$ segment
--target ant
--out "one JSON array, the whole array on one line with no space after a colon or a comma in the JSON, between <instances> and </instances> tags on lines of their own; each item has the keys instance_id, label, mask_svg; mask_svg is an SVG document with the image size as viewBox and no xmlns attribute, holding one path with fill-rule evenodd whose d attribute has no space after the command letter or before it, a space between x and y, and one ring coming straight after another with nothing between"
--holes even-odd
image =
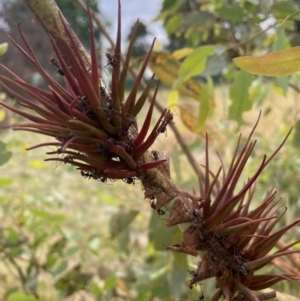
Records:
<instances>
[{"instance_id":1,"label":"ant","mask_svg":"<svg viewBox=\"0 0 300 301\"><path fill-rule=\"evenodd\" d=\"M85 172L85 171L81 169L81 176L85 177L83 178L88 178L89 179L93 177L93 174L89 172Z\"/></svg>"},{"instance_id":2,"label":"ant","mask_svg":"<svg viewBox=\"0 0 300 301\"><path fill-rule=\"evenodd\" d=\"M154 201L155 197L156 196L151 196L150 198L152 201L150 203L151 208L157 211L158 215L163 216L161 215L165 215L165 211L161 209L156 210L158 209L156 209L156 205Z\"/></svg>"},{"instance_id":3,"label":"ant","mask_svg":"<svg viewBox=\"0 0 300 301\"><path fill-rule=\"evenodd\" d=\"M161 215L165 215L165 211L161 209L158 209L157 211L158 215L163 216Z\"/></svg>"},{"instance_id":4,"label":"ant","mask_svg":"<svg viewBox=\"0 0 300 301\"><path fill-rule=\"evenodd\" d=\"M49 63L55 66L56 68L57 66L57 71L53 74L58 73L62 76L64 76L65 75L59 64L58 60L54 57L51 57L49 61Z\"/></svg>"},{"instance_id":5,"label":"ant","mask_svg":"<svg viewBox=\"0 0 300 301\"><path fill-rule=\"evenodd\" d=\"M159 159L159 152L155 150L152 150L151 153L152 156L155 161L158 161Z\"/></svg>"},{"instance_id":6,"label":"ant","mask_svg":"<svg viewBox=\"0 0 300 301\"><path fill-rule=\"evenodd\" d=\"M105 66L104 67L104 68L108 66L108 65L112 65L110 66L114 67L114 63L115 65L117 59L116 59L115 55L110 54L112 53L106 52L105 55L108 60L108 64Z\"/></svg>"},{"instance_id":7,"label":"ant","mask_svg":"<svg viewBox=\"0 0 300 301\"><path fill-rule=\"evenodd\" d=\"M171 123L173 119L173 114L169 111L168 111L166 116L163 121L161 127L159 128L159 132L161 133L165 133L167 128L167 125Z\"/></svg>"},{"instance_id":8,"label":"ant","mask_svg":"<svg viewBox=\"0 0 300 301\"><path fill-rule=\"evenodd\" d=\"M135 182L135 179L131 177L127 178L122 180L127 184L133 184L134 186Z\"/></svg>"}]
</instances>

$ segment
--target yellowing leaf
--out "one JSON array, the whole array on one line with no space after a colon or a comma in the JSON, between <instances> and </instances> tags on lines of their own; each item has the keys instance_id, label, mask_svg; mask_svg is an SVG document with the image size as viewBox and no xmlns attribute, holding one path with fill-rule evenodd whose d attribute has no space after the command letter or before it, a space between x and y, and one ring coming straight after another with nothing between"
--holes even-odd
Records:
<instances>
[{"instance_id":1,"label":"yellowing leaf","mask_svg":"<svg viewBox=\"0 0 300 301\"><path fill-rule=\"evenodd\" d=\"M157 39L155 40L154 49L155 51L159 51L161 48L161 44L159 40Z\"/></svg>"},{"instance_id":2,"label":"yellowing leaf","mask_svg":"<svg viewBox=\"0 0 300 301\"><path fill-rule=\"evenodd\" d=\"M172 53L172 55L175 59L180 60L190 54L195 50L192 48L184 47L186 48L183 48L176 50Z\"/></svg>"},{"instance_id":3,"label":"yellowing leaf","mask_svg":"<svg viewBox=\"0 0 300 301\"><path fill-rule=\"evenodd\" d=\"M6 117L6 113L4 109L0 109L0 122L2 122L5 118Z\"/></svg>"},{"instance_id":4,"label":"yellowing leaf","mask_svg":"<svg viewBox=\"0 0 300 301\"><path fill-rule=\"evenodd\" d=\"M294 73L300 71L300 46L295 47L279 51L272 52L262 56L256 57L252 57L248 56L235 58L233 60L234 64L243 70L249 73L259 75L276 77L281 76L286 76Z\"/></svg>"},{"instance_id":5,"label":"yellowing leaf","mask_svg":"<svg viewBox=\"0 0 300 301\"><path fill-rule=\"evenodd\" d=\"M1 43L0 46L0 56L6 53L6 52L8 48L8 43L4 42L6 43Z\"/></svg>"},{"instance_id":6,"label":"yellowing leaf","mask_svg":"<svg viewBox=\"0 0 300 301\"><path fill-rule=\"evenodd\" d=\"M150 68L162 82L164 85L171 87L176 79L178 78L178 71L180 66L180 62L175 59L172 55L162 52L153 52L148 65ZM198 101L200 97L201 89L201 85L195 80L190 79L177 87L177 90L183 94L197 100Z\"/></svg>"},{"instance_id":7,"label":"yellowing leaf","mask_svg":"<svg viewBox=\"0 0 300 301\"><path fill-rule=\"evenodd\" d=\"M188 102L183 102L178 104L179 110L179 115L182 122L190 131L199 136L204 138L206 134L207 133L211 141L215 140L220 141L224 140L223 139L222 135L218 129L217 125L214 121L210 120L206 120L203 127L199 130L198 128L199 120L199 115L201 115L199 111L199 105L194 103Z\"/></svg>"},{"instance_id":8,"label":"yellowing leaf","mask_svg":"<svg viewBox=\"0 0 300 301\"><path fill-rule=\"evenodd\" d=\"M179 94L177 90L172 90L168 95L167 104L167 108L170 109L174 107L178 102L179 98Z\"/></svg>"}]
</instances>

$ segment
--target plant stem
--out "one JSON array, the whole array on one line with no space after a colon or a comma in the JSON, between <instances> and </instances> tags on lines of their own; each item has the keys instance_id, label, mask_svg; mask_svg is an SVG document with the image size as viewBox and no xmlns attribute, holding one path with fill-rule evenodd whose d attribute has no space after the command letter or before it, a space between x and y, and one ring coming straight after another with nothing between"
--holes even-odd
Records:
<instances>
[{"instance_id":1,"label":"plant stem","mask_svg":"<svg viewBox=\"0 0 300 301\"><path fill-rule=\"evenodd\" d=\"M61 36L62 34L64 38L69 44L70 42L69 38L63 33L65 32L63 26L61 19L65 20L64 16L60 12L60 10L54 0L45 0L41 1L31 0L23 0L24 2L33 13L35 17L35 21L41 24L46 32L57 41L57 32L60 32ZM89 70L91 65L91 61L90 56L85 49L69 25L69 28L76 42L78 48L84 61L87 70ZM62 48L62 44L59 44L61 53L66 62L68 62L68 58Z\"/></svg>"}]
</instances>

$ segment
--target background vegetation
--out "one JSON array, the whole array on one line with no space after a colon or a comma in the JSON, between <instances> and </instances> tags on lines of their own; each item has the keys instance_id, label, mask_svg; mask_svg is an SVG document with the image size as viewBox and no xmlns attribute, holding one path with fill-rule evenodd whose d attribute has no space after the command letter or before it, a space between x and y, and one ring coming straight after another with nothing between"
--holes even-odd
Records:
<instances>
[{"instance_id":1,"label":"background vegetation","mask_svg":"<svg viewBox=\"0 0 300 301\"><path fill-rule=\"evenodd\" d=\"M9 301L26 300L197 300L200 289L191 291L184 285L195 262L183 254L166 251L166 246L176 242L180 231L176 227L168 229L164 226L164 217L151 210L148 201L144 199L140 184L128 185L120 181L105 183L84 179L72 168L43 162L45 150L23 151L26 147L37 144L37 139L42 139L31 134L1 130L1 139L4 143L0 145L1 160L0 193L0 267L0 298ZM171 42L166 49L157 49L150 66L166 86L161 90L158 98L161 103L174 107L176 126L201 164L203 156L204 133L208 131L212 153L215 149L230 159L239 130L247 134L262 109L263 116L255 136L259 141L255 155L248 164L249 174L257 165L255 158L274 150L291 126L296 126L293 135L265 172L257 187L257 200L274 184L283 198L282 203L289 206L286 224L299 216L299 125L298 121L299 107L298 74L285 78L267 79L250 75L233 66L230 59L242 55L251 55L298 45L300 15L297 1L178 1L164 0L158 19L162 19ZM5 1L0 14L7 26L0 31L0 42L8 33L18 41L16 30L18 20L23 20L23 29L44 65L52 72L48 60L53 55L41 29L31 24L30 13L21 1ZM183 189L198 189L197 179L191 167L186 166L186 157L169 129L166 137L162 137L154 148L163 151L170 151L173 180ZM38 82L39 78L12 46L0 60L26 80ZM88 47L86 17L78 6L71 7L69 2L60 0L59 4L82 41ZM281 292L296 296L300 295L297 283L281 283L274 287ZM205 298L210 301L212 282L208 281L202 284ZM299 239L299 226L285 237L286 243ZM1 109L2 123L13 122L17 119ZM144 54L141 50L147 43L139 42L136 57ZM280 270L277 265L269 265L268 270ZM0 96L10 102L15 102L4 93ZM96 10L96 1L89 1L89 5ZM147 31L144 27L140 40Z\"/></svg>"}]
</instances>

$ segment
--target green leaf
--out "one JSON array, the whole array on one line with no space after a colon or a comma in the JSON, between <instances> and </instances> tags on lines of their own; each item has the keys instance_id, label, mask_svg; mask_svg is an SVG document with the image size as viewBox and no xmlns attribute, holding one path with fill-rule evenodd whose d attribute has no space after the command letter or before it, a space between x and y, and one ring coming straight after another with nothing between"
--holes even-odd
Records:
<instances>
[{"instance_id":1,"label":"green leaf","mask_svg":"<svg viewBox=\"0 0 300 301\"><path fill-rule=\"evenodd\" d=\"M30 212L31 212L33 216L43 219L48 220L52 223L59 223L64 221L66 217L65 215L61 213L60 215L59 213L55 214L51 213L44 210L35 209L31 209Z\"/></svg>"},{"instance_id":2,"label":"green leaf","mask_svg":"<svg viewBox=\"0 0 300 301\"><path fill-rule=\"evenodd\" d=\"M4 163L8 162L12 155L12 152L8 151L6 148L6 144L1 141L0 142L0 166L6 164Z\"/></svg>"},{"instance_id":3,"label":"green leaf","mask_svg":"<svg viewBox=\"0 0 300 301\"><path fill-rule=\"evenodd\" d=\"M53 272L54 275L57 276L65 271L68 267L68 260L63 260Z\"/></svg>"},{"instance_id":4,"label":"green leaf","mask_svg":"<svg viewBox=\"0 0 300 301\"><path fill-rule=\"evenodd\" d=\"M153 243L154 248L157 250L165 251L167 246L171 245L172 243L172 237L173 233L177 231L176 227L167 228L165 225L166 221L161 217L159 216L157 212L153 210L150 222L149 229L149 241Z\"/></svg>"},{"instance_id":5,"label":"green leaf","mask_svg":"<svg viewBox=\"0 0 300 301\"><path fill-rule=\"evenodd\" d=\"M289 48L290 48L289 42L285 34L285 30L284 30L283 26L279 26L276 28L277 38L275 42L274 42L272 46L272 50L275 51L283 50Z\"/></svg>"},{"instance_id":6,"label":"green leaf","mask_svg":"<svg viewBox=\"0 0 300 301\"><path fill-rule=\"evenodd\" d=\"M172 10L172 11L177 9L182 4L183 0L164 0L162 4L162 7L161 12L163 12L167 11Z\"/></svg>"},{"instance_id":7,"label":"green leaf","mask_svg":"<svg viewBox=\"0 0 300 301\"><path fill-rule=\"evenodd\" d=\"M1 43L0 46L0 56L4 55L7 51L8 47L8 43L4 42L6 43Z\"/></svg>"},{"instance_id":8,"label":"green leaf","mask_svg":"<svg viewBox=\"0 0 300 301\"><path fill-rule=\"evenodd\" d=\"M197 131L200 131L203 127L208 116L212 113L214 106L214 97L213 82L211 78L210 77L207 79L207 83L203 86L202 92L200 98L200 107L199 114L198 118Z\"/></svg>"},{"instance_id":9,"label":"green leaf","mask_svg":"<svg viewBox=\"0 0 300 301\"><path fill-rule=\"evenodd\" d=\"M98 255L100 243L101 242L101 238L98 236L94 236L89 240L88 247L89 245L89 250L96 255L97 253Z\"/></svg>"},{"instance_id":10,"label":"green leaf","mask_svg":"<svg viewBox=\"0 0 300 301\"><path fill-rule=\"evenodd\" d=\"M252 74L275 77L280 76L286 76L294 73L300 71L300 46L284 50L272 52L262 56L258 57L249 57L249 56L234 58L233 61L236 66L243 70Z\"/></svg>"},{"instance_id":11,"label":"green leaf","mask_svg":"<svg viewBox=\"0 0 300 301\"><path fill-rule=\"evenodd\" d=\"M148 65L151 69L162 82L169 87L173 85L174 81L178 78L178 71L180 66L180 62L171 55L167 53L163 52L153 52L150 60ZM201 91L201 86L196 80L190 79L178 87L179 92L198 101Z\"/></svg>"},{"instance_id":12,"label":"green leaf","mask_svg":"<svg viewBox=\"0 0 300 301\"><path fill-rule=\"evenodd\" d=\"M182 20L183 19L179 16L175 16L171 17L167 22L166 27L167 34L170 35L173 33L175 33L178 27Z\"/></svg>"},{"instance_id":13,"label":"green leaf","mask_svg":"<svg viewBox=\"0 0 300 301\"><path fill-rule=\"evenodd\" d=\"M114 214L110 221L110 235L113 237L117 236L120 233L128 227L129 225L134 219L139 212L140 211L132 210L128 212L124 212L124 210L120 210L118 213Z\"/></svg>"},{"instance_id":14,"label":"green leaf","mask_svg":"<svg viewBox=\"0 0 300 301\"><path fill-rule=\"evenodd\" d=\"M299 10L298 9L298 7L293 3L290 1L279 1L281 2L277 2L270 7L271 11L277 19L283 19ZM296 15L292 17L292 20L300 20L300 15Z\"/></svg>"},{"instance_id":15,"label":"green leaf","mask_svg":"<svg viewBox=\"0 0 300 301\"><path fill-rule=\"evenodd\" d=\"M248 90L251 84L254 79L254 76L247 73L243 71L237 71L234 77L235 80L229 91L229 95L232 102L231 106L229 108L229 118L237 121L240 126L243 122L242 116L243 112L250 110L252 106L252 103L250 99Z\"/></svg>"},{"instance_id":16,"label":"green leaf","mask_svg":"<svg viewBox=\"0 0 300 301\"><path fill-rule=\"evenodd\" d=\"M112 289L116 286L117 280L117 276L113 274L112 274L106 278L104 285L103 290L107 291Z\"/></svg>"},{"instance_id":17,"label":"green leaf","mask_svg":"<svg viewBox=\"0 0 300 301\"><path fill-rule=\"evenodd\" d=\"M295 127L294 125L293 138L293 143L294 147L299 148L300 148L300 120L299 118L296 122Z\"/></svg>"},{"instance_id":18,"label":"green leaf","mask_svg":"<svg viewBox=\"0 0 300 301\"><path fill-rule=\"evenodd\" d=\"M80 247L78 246L74 246L69 248L64 252L64 256L67 257L69 257L73 255L79 251L80 249Z\"/></svg>"},{"instance_id":19,"label":"green leaf","mask_svg":"<svg viewBox=\"0 0 300 301\"><path fill-rule=\"evenodd\" d=\"M17 293L14 293L10 294L6 300L9 301L41 301L44 299L38 299L33 296L29 295L27 295L23 293L15 292Z\"/></svg>"},{"instance_id":20,"label":"green leaf","mask_svg":"<svg viewBox=\"0 0 300 301\"><path fill-rule=\"evenodd\" d=\"M159 20L163 20L165 19L171 14L177 10L181 5L183 1L184 0L164 0L162 4L162 8L159 15L154 18L155 19L151 21L153 22Z\"/></svg>"},{"instance_id":21,"label":"green leaf","mask_svg":"<svg viewBox=\"0 0 300 301\"><path fill-rule=\"evenodd\" d=\"M177 252L173 252L172 254L174 258L174 263L172 266L172 270L170 274L169 281L170 290L172 295L178 296L181 295L183 289L181 284L185 281L186 277L187 263L187 255L182 253Z\"/></svg>"},{"instance_id":22,"label":"green leaf","mask_svg":"<svg viewBox=\"0 0 300 301\"><path fill-rule=\"evenodd\" d=\"M214 52L215 47L213 46L202 46L197 49L192 53L186 57L186 58L180 67L178 71L178 76L177 80L173 83L173 89L175 89L179 86L184 82L189 79L193 76L198 75L204 70L206 61L208 56L213 54Z\"/></svg>"},{"instance_id":23,"label":"green leaf","mask_svg":"<svg viewBox=\"0 0 300 301\"><path fill-rule=\"evenodd\" d=\"M100 296L102 291L102 290L99 286L97 282L95 280L91 280L89 284L89 291L95 296Z\"/></svg>"},{"instance_id":24,"label":"green leaf","mask_svg":"<svg viewBox=\"0 0 300 301\"><path fill-rule=\"evenodd\" d=\"M59 258L58 255L54 254L51 254L47 256L47 259L45 265L48 271L49 269L50 271L51 267L53 267L54 266Z\"/></svg>"},{"instance_id":25,"label":"green leaf","mask_svg":"<svg viewBox=\"0 0 300 301\"><path fill-rule=\"evenodd\" d=\"M185 38L189 37L192 34L198 35L204 33L212 28L215 24L215 18L214 14L211 13L206 10L201 11L199 10L193 10L190 12L186 12L182 21L178 29L182 34L184 34Z\"/></svg>"},{"instance_id":26,"label":"green leaf","mask_svg":"<svg viewBox=\"0 0 300 301\"><path fill-rule=\"evenodd\" d=\"M279 77L275 79L275 83L276 87L280 88L280 94L284 96L288 95L287 94L287 91L289 86L288 79L287 77Z\"/></svg>"},{"instance_id":27,"label":"green leaf","mask_svg":"<svg viewBox=\"0 0 300 301\"><path fill-rule=\"evenodd\" d=\"M217 11L221 16L224 19L230 21L234 24L236 24L241 23L244 17L245 17L245 13L243 9L240 5L236 4L232 4L230 5L225 5L218 9L217 10Z\"/></svg>"},{"instance_id":28,"label":"green leaf","mask_svg":"<svg viewBox=\"0 0 300 301\"><path fill-rule=\"evenodd\" d=\"M268 87L263 80L263 77L257 77L252 83L250 88L249 91L250 97L253 101L259 105L261 105L266 97L267 97L269 90L267 87Z\"/></svg>"}]
</instances>

